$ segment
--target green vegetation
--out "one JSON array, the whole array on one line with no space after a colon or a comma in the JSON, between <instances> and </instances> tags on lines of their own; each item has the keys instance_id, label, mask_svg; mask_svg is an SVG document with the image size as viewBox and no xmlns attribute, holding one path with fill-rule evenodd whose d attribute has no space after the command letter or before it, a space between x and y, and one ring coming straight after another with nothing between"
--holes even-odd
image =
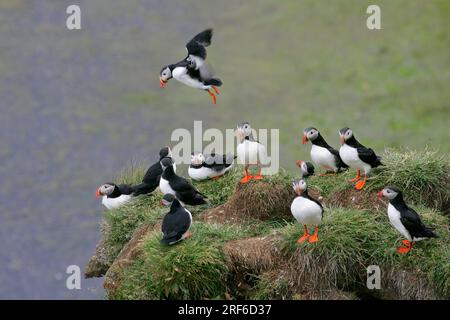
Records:
<instances>
[{"instance_id":1,"label":"green vegetation","mask_svg":"<svg viewBox=\"0 0 450 320\"><path fill-rule=\"evenodd\" d=\"M208 196L210 204L190 209L194 216L193 236L179 244L169 247L160 244L161 235L159 229L151 229L141 240L141 252L124 266L117 269L114 276L117 287L108 291L109 299L206 299L223 298L312 299L319 298L352 299L364 292L366 269L368 265L378 265L383 271L381 298L424 299L450 296L450 238L448 217L441 213L450 191L443 187L449 183L449 164L446 158L426 148L424 151L387 150L383 157L384 166L374 171L367 183L366 190L353 194L368 196L369 200L363 203L364 209L356 209L338 198L353 187L347 182L355 172L347 172L334 176L312 177L307 180L312 193L320 193L326 206L323 222L319 230L319 241L315 244L297 244L296 240L303 232L302 226L292 221L289 208L294 195L290 184L296 177L284 170L261 181L252 181L244 185L239 183L243 170L238 166L220 179L193 183L197 188ZM405 191L407 203L414 199L422 205L414 206L428 226L434 228L440 237L420 242L406 255L400 255L395 251L401 244L401 237L388 221L385 206L371 191L377 191L387 184L395 184ZM160 192L149 196L140 196L127 205L115 210L106 211L105 217L111 228L106 233L106 243L115 256L131 238L135 230L143 223L154 225L161 220L167 209L160 206ZM232 254L225 247L229 241L264 241L269 235L277 239L258 248L244 244ZM120 181L136 182L141 167L134 166L119 177ZM214 218L207 221L201 218L204 212L215 212L221 219L219 224ZM248 282L248 289L243 291L235 286L236 277ZM232 264L239 259L251 259L242 270ZM270 257L268 245L277 247L277 256ZM230 258L230 254L240 255L237 259Z\"/></svg>"}]
</instances>

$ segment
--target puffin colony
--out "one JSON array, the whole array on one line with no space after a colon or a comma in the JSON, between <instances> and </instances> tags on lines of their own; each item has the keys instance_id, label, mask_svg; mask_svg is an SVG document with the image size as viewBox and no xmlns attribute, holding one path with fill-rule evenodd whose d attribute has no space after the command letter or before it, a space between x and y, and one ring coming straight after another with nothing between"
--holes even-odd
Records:
<instances>
[{"instance_id":1,"label":"puffin colony","mask_svg":"<svg viewBox=\"0 0 450 320\"><path fill-rule=\"evenodd\" d=\"M319 241L318 229L324 214L324 209L320 202L309 195L306 179L315 174L315 165L325 171L319 176L336 175L346 170L356 170L356 177L350 181L356 190L363 190L368 176L372 169L383 165L379 156L370 148L366 147L359 142L350 128L346 127L339 130L340 146L338 150L329 145L319 131L312 126L303 130L302 145L311 142L310 156L313 163L301 160L295 161L300 170L300 179L292 183L296 196L291 203L291 212L296 221L304 226L304 232L296 242L313 244ZM158 160L148 168L140 184L134 185L104 183L96 189L96 197L101 199L105 208L109 210L122 206L138 195L151 195L158 187L163 194L161 204L171 208L163 219L161 229L163 235L161 241L164 245L175 245L192 236L189 230L193 223L192 215L186 207L207 204L207 196L198 191L186 178L177 175L175 163L170 147L166 146L159 151ZM260 180L265 179L261 172L267 156L265 146L253 138L251 125L247 121L238 124L235 132L239 140L236 152L237 156L230 154L205 154L199 151L192 153L188 174L191 179L198 181L213 179L218 179L231 170L236 159L244 168L244 173L240 183L245 184L252 180ZM186 44L187 56L179 62L165 66L160 71L159 80L161 88L165 88L169 80L173 78L188 86L205 91L210 95L213 104L217 103L218 87L222 86L222 81L214 75L206 63L207 54L206 49L211 43L213 32L211 28L199 33ZM387 186L378 193L378 198L386 197L389 201L387 212L388 218L393 227L405 238L397 252L403 254L409 252L415 243L425 239L439 237L433 230L425 226L417 212L405 203L401 189L395 186ZM257 175L250 175L248 171L251 166L258 169ZM191 310L185 310L187 315Z\"/></svg>"}]
</instances>

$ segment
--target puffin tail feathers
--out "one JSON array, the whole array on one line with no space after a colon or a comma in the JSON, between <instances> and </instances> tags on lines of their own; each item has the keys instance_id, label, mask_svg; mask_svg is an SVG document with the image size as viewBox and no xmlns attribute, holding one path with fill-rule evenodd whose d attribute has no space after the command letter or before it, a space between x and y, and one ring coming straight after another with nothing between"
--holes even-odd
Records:
<instances>
[{"instance_id":1,"label":"puffin tail feathers","mask_svg":"<svg viewBox=\"0 0 450 320\"><path fill-rule=\"evenodd\" d=\"M205 81L204 82L205 85L209 85L219 87L222 85L222 81L220 79L216 78L211 78Z\"/></svg>"}]
</instances>

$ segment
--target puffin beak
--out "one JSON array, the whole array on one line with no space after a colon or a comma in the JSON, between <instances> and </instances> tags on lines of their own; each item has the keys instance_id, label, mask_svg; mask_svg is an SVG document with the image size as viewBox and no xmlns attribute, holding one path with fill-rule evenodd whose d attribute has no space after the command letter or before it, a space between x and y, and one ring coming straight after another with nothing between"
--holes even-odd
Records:
<instances>
[{"instance_id":1,"label":"puffin beak","mask_svg":"<svg viewBox=\"0 0 450 320\"><path fill-rule=\"evenodd\" d=\"M160 204L163 208L165 206L163 201L161 199Z\"/></svg>"},{"instance_id":2,"label":"puffin beak","mask_svg":"<svg viewBox=\"0 0 450 320\"><path fill-rule=\"evenodd\" d=\"M384 190L382 190L378 192L377 195L378 199L381 200L382 198L382 191Z\"/></svg>"},{"instance_id":3,"label":"puffin beak","mask_svg":"<svg viewBox=\"0 0 450 320\"><path fill-rule=\"evenodd\" d=\"M97 191L96 192L95 195L97 199L101 197L100 190L100 188L99 188L95 190Z\"/></svg>"},{"instance_id":4,"label":"puffin beak","mask_svg":"<svg viewBox=\"0 0 450 320\"><path fill-rule=\"evenodd\" d=\"M308 142L308 139L306 133L303 133L302 140L302 144L304 144Z\"/></svg>"},{"instance_id":5,"label":"puffin beak","mask_svg":"<svg viewBox=\"0 0 450 320\"><path fill-rule=\"evenodd\" d=\"M297 160L296 163L297 166L300 167L301 167L301 166L303 163L303 161L301 160Z\"/></svg>"},{"instance_id":6,"label":"puffin beak","mask_svg":"<svg viewBox=\"0 0 450 320\"><path fill-rule=\"evenodd\" d=\"M345 142L344 137L343 135L340 135L340 143L342 146Z\"/></svg>"},{"instance_id":7,"label":"puffin beak","mask_svg":"<svg viewBox=\"0 0 450 320\"><path fill-rule=\"evenodd\" d=\"M296 188L296 190L295 190L298 196L300 196L302 194L302 190L300 188Z\"/></svg>"},{"instance_id":8,"label":"puffin beak","mask_svg":"<svg viewBox=\"0 0 450 320\"><path fill-rule=\"evenodd\" d=\"M161 88L165 88L166 86L167 81L164 81L160 76L160 86Z\"/></svg>"}]
</instances>

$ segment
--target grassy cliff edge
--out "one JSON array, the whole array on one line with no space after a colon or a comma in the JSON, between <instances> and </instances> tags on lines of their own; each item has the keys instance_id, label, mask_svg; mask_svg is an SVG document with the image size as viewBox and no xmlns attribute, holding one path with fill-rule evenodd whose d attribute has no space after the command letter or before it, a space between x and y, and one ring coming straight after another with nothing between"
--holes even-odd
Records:
<instances>
[{"instance_id":1,"label":"grassy cliff edge","mask_svg":"<svg viewBox=\"0 0 450 320\"><path fill-rule=\"evenodd\" d=\"M308 185L313 196L320 198L325 207L324 220L319 230L319 243L298 245L296 241L303 228L292 220L289 209L294 194L290 184L297 176L284 171L260 181L253 181L246 185L239 184L240 167L217 181L193 182L198 189L209 196L209 205L192 208L194 223L192 227L193 237L175 246L167 247L160 244L160 222L167 209L159 205L161 193L137 197L132 203L122 208L105 212L104 238L87 267L86 276L104 276L108 299L354 299L367 297L389 299L450 299L450 241L448 212L450 171L448 159L430 150L386 150L383 159L385 166L374 172L363 192L356 192L347 181L354 173L348 172L332 177L315 176L308 179ZM386 204L376 199L376 191L389 184L395 184L403 189L407 200L419 213L427 225L436 229L441 238L422 241L408 255L400 256L395 251L402 237L390 226L386 213ZM382 290L369 291L365 286L368 265L377 265L381 268ZM119 180L132 182L139 177L140 167L136 167L121 176Z\"/></svg>"}]
</instances>

